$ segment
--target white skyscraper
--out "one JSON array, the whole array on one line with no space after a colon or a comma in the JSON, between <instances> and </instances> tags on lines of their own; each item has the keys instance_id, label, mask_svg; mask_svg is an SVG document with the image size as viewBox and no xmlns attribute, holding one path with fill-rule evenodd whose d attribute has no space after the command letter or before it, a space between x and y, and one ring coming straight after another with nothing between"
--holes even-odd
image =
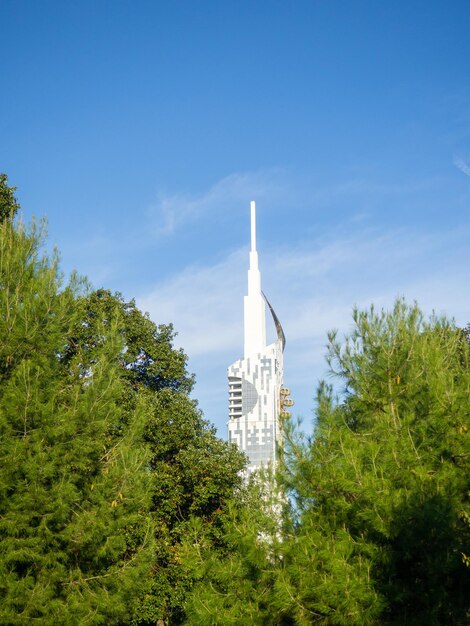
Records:
<instances>
[{"instance_id":1,"label":"white skyscraper","mask_svg":"<svg viewBox=\"0 0 470 626\"><path fill-rule=\"evenodd\" d=\"M228 439L246 453L249 459L249 467L250 471L275 462L277 445L282 444L281 418L289 415L283 408L293 402L287 399L288 391L283 388L283 354L285 339L281 326L274 312L262 291L256 244L256 213L255 202L251 202L251 246L248 276L248 294L244 298L244 357L229 366L228 371L229 393L229 406ZM270 310L277 331L277 341L266 346L266 302Z\"/></svg>"}]
</instances>

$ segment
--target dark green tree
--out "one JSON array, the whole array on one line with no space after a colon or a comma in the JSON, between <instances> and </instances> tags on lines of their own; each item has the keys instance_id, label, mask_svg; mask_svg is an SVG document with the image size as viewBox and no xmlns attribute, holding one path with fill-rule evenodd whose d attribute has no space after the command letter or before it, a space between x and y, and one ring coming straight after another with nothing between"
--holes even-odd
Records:
<instances>
[{"instance_id":1,"label":"dark green tree","mask_svg":"<svg viewBox=\"0 0 470 626\"><path fill-rule=\"evenodd\" d=\"M14 193L16 189L15 187L8 186L8 179L6 174L0 173L0 223L4 222L7 219L12 220L19 208L19 205L15 197Z\"/></svg>"},{"instance_id":2,"label":"dark green tree","mask_svg":"<svg viewBox=\"0 0 470 626\"><path fill-rule=\"evenodd\" d=\"M125 414L132 413L139 402L144 402L146 407L145 437L150 449L149 469L152 517L155 528L155 558L150 576L144 579L142 592L137 591L137 606L133 624L152 625L159 619L170 625L179 624L184 620L186 596L193 584L193 576L185 563L184 544L193 517L202 522L207 540L211 546L217 542L221 516L226 502L236 493L241 483L240 472L245 462L243 456L233 447L217 438L215 431L204 419L195 402L189 396L194 380L187 372L185 353L173 347L174 334L171 325L156 325L131 302L125 302L121 295L104 290L98 290L82 298L79 304L79 316L66 350L65 360L74 360L77 349L87 355L87 363L94 362L96 353L106 339L97 320L116 320L123 347L120 356L121 393L119 402Z\"/></svg>"},{"instance_id":3,"label":"dark green tree","mask_svg":"<svg viewBox=\"0 0 470 626\"><path fill-rule=\"evenodd\" d=\"M141 610L136 623L153 625L156 618L164 619L165 623L171 625L181 624L185 617L186 598L194 583L194 577L187 565L185 544L195 519L204 530L205 542L215 550L220 540L221 518L229 500L234 498L240 488L241 472L246 462L238 450L217 438L213 428L204 421L194 402L184 395L168 390L156 395L153 418L147 432L152 451L151 465L153 472L153 515L156 526L157 560L153 576L142 599Z\"/></svg>"},{"instance_id":4,"label":"dark green tree","mask_svg":"<svg viewBox=\"0 0 470 626\"><path fill-rule=\"evenodd\" d=\"M14 226L11 220L4 220L0 227L0 465L0 623L6 626L34 623L45 625L112 624L124 623L129 620L136 589L150 569L153 553L153 528L149 514L149 455L144 442L145 406L141 403L125 416L119 402L121 390L119 362L123 347L116 325L97 320L96 325L105 339L90 360L83 350L77 350L73 358L65 359L66 346L76 321L78 284L61 287L57 259L41 256L41 232L35 227Z\"/></svg>"}]
</instances>

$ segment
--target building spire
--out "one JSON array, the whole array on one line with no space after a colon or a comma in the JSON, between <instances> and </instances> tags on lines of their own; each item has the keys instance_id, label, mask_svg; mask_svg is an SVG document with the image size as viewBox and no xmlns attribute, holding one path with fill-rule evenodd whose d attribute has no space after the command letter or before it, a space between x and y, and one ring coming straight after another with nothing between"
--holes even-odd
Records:
<instances>
[{"instance_id":1,"label":"building spire","mask_svg":"<svg viewBox=\"0 0 470 626\"><path fill-rule=\"evenodd\" d=\"M251 252L256 252L256 205L255 201L251 201L250 203L251 219Z\"/></svg>"},{"instance_id":2,"label":"building spire","mask_svg":"<svg viewBox=\"0 0 470 626\"><path fill-rule=\"evenodd\" d=\"M258 254L256 248L256 205L254 201L251 201L250 205L251 221L251 248L249 258L248 285L248 296L253 296L261 293L261 287L260 274L258 264Z\"/></svg>"},{"instance_id":3,"label":"building spire","mask_svg":"<svg viewBox=\"0 0 470 626\"><path fill-rule=\"evenodd\" d=\"M261 289L261 281L258 263L258 254L256 250L256 206L253 200L250 204L251 222L251 248L249 257L248 284L248 294L244 299L244 349L245 357L259 353L266 347L266 337L265 304Z\"/></svg>"}]
</instances>

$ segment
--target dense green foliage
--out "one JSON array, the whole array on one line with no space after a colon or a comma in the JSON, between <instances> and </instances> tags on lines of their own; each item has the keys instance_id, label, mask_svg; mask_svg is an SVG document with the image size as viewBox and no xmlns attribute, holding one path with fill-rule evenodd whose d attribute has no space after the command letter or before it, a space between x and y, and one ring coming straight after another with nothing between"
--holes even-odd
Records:
<instances>
[{"instance_id":1,"label":"dense green foliage","mask_svg":"<svg viewBox=\"0 0 470 626\"><path fill-rule=\"evenodd\" d=\"M270 528L253 509L234 514L226 520L227 553L192 556L200 570L201 582L190 600L191 625L248 623L282 625L333 624L443 624L466 624L470 583L464 555L468 554L470 533L465 519L469 511L469 476L470 354L466 335L445 320L433 319L426 323L417 307L409 307L399 301L392 313L354 312L355 330L342 346L331 334L328 361L344 386L339 400L335 400L331 387L322 383L318 394L316 431L311 439L290 432L285 466L278 477L293 506L285 506L284 516L279 515L279 529Z\"/></svg>"},{"instance_id":2,"label":"dense green foliage","mask_svg":"<svg viewBox=\"0 0 470 626\"><path fill-rule=\"evenodd\" d=\"M120 406L126 413L134 411L138 401L145 401L146 419L144 434L150 453L149 464L150 476L151 514L155 530L155 551L152 569L136 590L137 607L132 623L154 625L159 618L171 624L183 622L186 595L192 584L192 578L181 558L182 542L187 533L189 521L193 517L203 522L206 536L210 542L217 537L218 518L225 502L234 495L241 482L240 471L244 466L244 458L236 449L217 438L214 430L203 418L195 402L188 396L194 381L186 372L186 357L183 352L172 348L173 332L171 326L155 324L137 309L134 302L125 303L119 294L112 295L109 291L99 290L80 299L77 303L80 313L66 350L66 359L75 358L75 352L78 348L87 354L89 361L94 361L96 352L106 340L96 322L108 324L115 320L125 348L120 354L121 374Z\"/></svg>"},{"instance_id":3,"label":"dense green foliage","mask_svg":"<svg viewBox=\"0 0 470 626\"><path fill-rule=\"evenodd\" d=\"M143 442L144 413L141 406L136 407L118 437L112 432L123 420L119 402L118 358L122 348L117 332L111 331L92 362L86 363L80 350L69 362L64 362L63 352L76 315L74 286L61 289L56 259L41 258L39 251L41 240L36 228L14 227L8 219L0 227L0 459L2 470L0 484L0 624L109 624L128 616L136 583L148 569L154 552L151 519L146 513L149 507L148 455Z\"/></svg>"}]
</instances>

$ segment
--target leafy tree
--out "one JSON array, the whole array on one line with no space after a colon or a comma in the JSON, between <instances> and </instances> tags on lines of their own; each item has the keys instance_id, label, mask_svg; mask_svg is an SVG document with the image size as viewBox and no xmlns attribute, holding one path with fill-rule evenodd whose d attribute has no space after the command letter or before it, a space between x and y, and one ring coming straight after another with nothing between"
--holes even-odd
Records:
<instances>
[{"instance_id":1,"label":"leafy tree","mask_svg":"<svg viewBox=\"0 0 470 626\"><path fill-rule=\"evenodd\" d=\"M12 220L19 208L19 204L16 200L14 193L17 188L8 186L8 179L6 175L0 172L0 223L4 222L7 218Z\"/></svg>"},{"instance_id":2,"label":"leafy tree","mask_svg":"<svg viewBox=\"0 0 470 626\"><path fill-rule=\"evenodd\" d=\"M121 393L119 402L125 414L134 410L139 401L144 401L146 408L145 438L150 448L149 469L152 517L155 528L155 557L151 575L143 581L144 590L139 594L133 624L155 624L159 618L167 624L179 624L184 620L186 596L193 583L193 576L184 561L184 541L193 517L203 522L206 540L216 543L224 504L235 493L241 482L240 472L245 462L243 456L233 447L217 438L214 430L203 418L195 403L189 396L194 380L187 372L185 354L172 346L174 334L171 325L156 325L131 302L125 302L120 294L113 294L106 290L98 290L82 298L79 304L79 315L66 349L66 360L75 359L77 349L87 355L87 363L93 362L105 339L97 320L118 320L117 324L124 348L120 356Z\"/></svg>"},{"instance_id":3,"label":"leafy tree","mask_svg":"<svg viewBox=\"0 0 470 626\"><path fill-rule=\"evenodd\" d=\"M119 403L121 389L119 366L122 344L114 322L105 326L101 320L96 321L105 339L90 361L83 350L77 350L73 358L65 359L65 348L76 320L78 284L61 287L57 259L41 256L41 229L13 225L10 219L0 224L0 460L2 470L0 481L0 622L6 626L26 624L119 624L129 618L136 587L149 570L153 552L153 529L149 514L149 458L143 439L145 408L141 402L123 420L123 410Z\"/></svg>"},{"instance_id":4,"label":"leafy tree","mask_svg":"<svg viewBox=\"0 0 470 626\"><path fill-rule=\"evenodd\" d=\"M121 294L113 294L108 290L100 289L82 296L77 303L78 314L63 357L67 361L73 359L78 350L87 355L89 361L93 361L95 354L106 341L106 334L102 334L101 323L108 327L115 323L123 345L120 356L120 375L124 385L123 394L131 404L135 404L137 397L148 396L163 389L168 389L187 394L193 389L194 378L188 374L186 367L187 358L182 349L175 349L172 344L174 337L172 325L157 325L136 307L135 301L125 302Z\"/></svg>"},{"instance_id":5,"label":"leafy tree","mask_svg":"<svg viewBox=\"0 0 470 626\"><path fill-rule=\"evenodd\" d=\"M135 623L153 625L157 617L172 625L182 623L185 617L186 597L193 585L194 577L186 561L186 540L195 519L203 529L206 544L216 548L220 540L221 518L229 500L234 497L241 482L241 472L245 464L245 459L236 448L217 438L213 428L205 422L195 404L186 396L166 389L155 397L154 414L146 434L152 450L151 468L154 480L153 489L153 515L156 526L157 560L153 576L141 601L141 610Z\"/></svg>"}]
</instances>

